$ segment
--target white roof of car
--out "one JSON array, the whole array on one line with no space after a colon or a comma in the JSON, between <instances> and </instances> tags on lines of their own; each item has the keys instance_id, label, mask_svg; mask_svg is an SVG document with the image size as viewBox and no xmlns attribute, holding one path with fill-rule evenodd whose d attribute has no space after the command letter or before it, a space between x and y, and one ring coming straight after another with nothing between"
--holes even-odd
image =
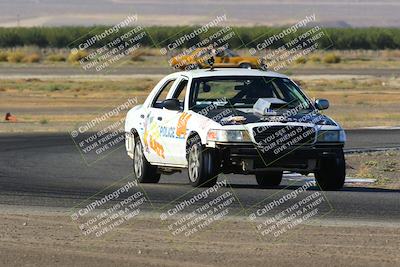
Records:
<instances>
[{"instance_id":1,"label":"white roof of car","mask_svg":"<svg viewBox=\"0 0 400 267\"><path fill-rule=\"evenodd\" d=\"M270 77L289 78L285 75L270 71L265 71L256 69L234 68L216 68L212 70L208 69L199 69L179 72L179 74L189 77L196 78L202 77L221 76L265 76Z\"/></svg>"}]
</instances>

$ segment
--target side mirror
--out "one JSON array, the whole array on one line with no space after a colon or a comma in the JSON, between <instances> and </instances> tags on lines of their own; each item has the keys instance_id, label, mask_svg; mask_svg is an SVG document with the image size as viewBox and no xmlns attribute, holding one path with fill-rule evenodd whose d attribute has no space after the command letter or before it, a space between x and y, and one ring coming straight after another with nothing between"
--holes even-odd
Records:
<instances>
[{"instance_id":1,"label":"side mirror","mask_svg":"<svg viewBox=\"0 0 400 267\"><path fill-rule=\"evenodd\" d=\"M318 110L322 110L330 108L329 107L329 101L326 99L316 99L315 101L315 105Z\"/></svg>"},{"instance_id":2,"label":"side mirror","mask_svg":"<svg viewBox=\"0 0 400 267\"><path fill-rule=\"evenodd\" d=\"M162 102L162 107L167 109L170 110L179 110L181 109L180 102L178 99L174 98L170 99L167 99Z\"/></svg>"}]
</instances>

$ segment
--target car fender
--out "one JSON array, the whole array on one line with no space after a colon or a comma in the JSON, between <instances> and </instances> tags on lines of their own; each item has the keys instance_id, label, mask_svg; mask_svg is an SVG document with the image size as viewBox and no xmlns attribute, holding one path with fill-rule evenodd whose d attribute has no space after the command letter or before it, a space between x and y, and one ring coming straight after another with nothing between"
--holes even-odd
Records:
<instances>
[{"instance_id":1,"label":"car fender","mask_svg":"<svg viewBox=\"0 0 400 267\"><path fill-rule=\"evenodd\" d=\"M126 116L124 129L125 131L125 144L126 150L128 154L132 159L133 157L134 145L133 141L132 136L133 131L136 131L142 143L143 143L142 136L142 134L143 130L141 125L140 127L140 114L143 108L143 105L137 105L129 110Z\"/></svg>"},{"instance_id":2,"label":"car fender","mask_svg":"<svg viewBox=\"0 0 400 267\"><path fill-rule=\"evenodd\" d=\"M222 126L218 123L213 120L195 112L191 111L187 112L191 115L187 125L188 132L186 136L185 141L186 142L191 134L195 132L200 136L201 142L204 146L207 142L207 134L210 129L219 128Z\"/></svg>"},{"instance_id":3,"label":"car fender","mask_svg":"<svg viewBox=\"0 0 400 267\"><path fill-rule=\"evenodd\" d=\"M140 116L140 114L139 114L143 107L143 105L139 104L141 105L137 105L130 109L127 113L125 121L125 132L131 132L132 128L133 129L139 130L137 128L139 127L138 120Z\"/></svg>"}]
</instances>

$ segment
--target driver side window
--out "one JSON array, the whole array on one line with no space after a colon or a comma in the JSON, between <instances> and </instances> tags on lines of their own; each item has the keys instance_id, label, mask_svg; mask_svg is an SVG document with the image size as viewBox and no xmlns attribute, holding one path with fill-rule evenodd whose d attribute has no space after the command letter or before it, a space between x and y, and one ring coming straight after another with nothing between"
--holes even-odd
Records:
<instances>
[{"instance_id":1,"label":"driver side window","mask_svg":"<svg viewBox=\"0 0 400 267\"><path fill-rule=\"evenodd\" d=\"M162 109L162 102L166 99L167 95L175 81L175 79L171 79L164 84L162 88L158 93L156 97L155 97L151 106L154 108L157 108Z\"/></svg>"}]
</instances>

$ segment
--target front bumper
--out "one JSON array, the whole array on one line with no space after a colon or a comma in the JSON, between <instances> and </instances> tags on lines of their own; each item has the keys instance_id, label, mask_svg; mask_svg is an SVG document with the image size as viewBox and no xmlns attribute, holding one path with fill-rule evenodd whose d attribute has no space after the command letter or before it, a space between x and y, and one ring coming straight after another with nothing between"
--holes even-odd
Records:
<instances>
[{"instance_id":1,"label":"front bumper","mask_svg":"<svg viewBox=\"0 0 400 267\"><path fill-rule=\"evenodd\" d=\"M303 173L307 173L314 172L318 170L322 159L339 157L342 153L343 147L343 143L331 144L317 144L305 146L293 146L285 150L279 151L279 153L275 153L272 151L264 151L251 144L237 144L217 143L216 146L224 173L252 173L266 171L291 171Z\"/></svg>"}]
</instances>

